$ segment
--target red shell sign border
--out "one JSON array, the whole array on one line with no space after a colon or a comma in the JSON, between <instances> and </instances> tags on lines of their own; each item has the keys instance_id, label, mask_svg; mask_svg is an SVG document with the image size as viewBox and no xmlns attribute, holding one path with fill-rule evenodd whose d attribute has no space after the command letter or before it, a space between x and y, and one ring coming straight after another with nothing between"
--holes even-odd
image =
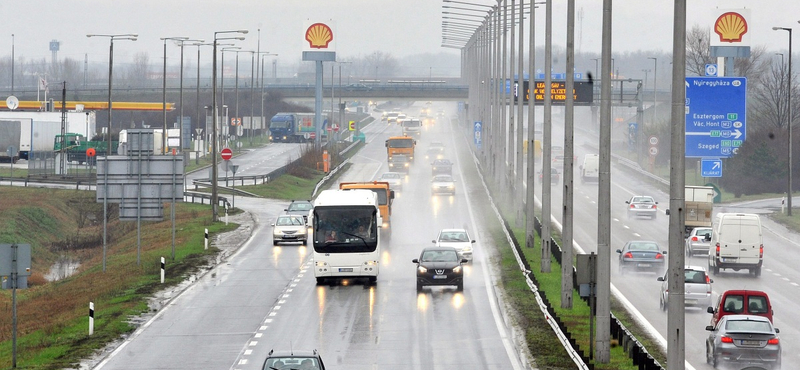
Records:
<instances>
[{"instance_id":1,"label":"red shell sign border","mask_svg":"<svg viewBox=\"0 0 800 370\"><path fill-rule=\"evenodd\" d=\"M309 42L309 48L324 49L328 48L329 44L333 39L333 32L329 26L323 23L313 23L306 31L305 36L305 40Z\"/></svg>"}]
</instances>

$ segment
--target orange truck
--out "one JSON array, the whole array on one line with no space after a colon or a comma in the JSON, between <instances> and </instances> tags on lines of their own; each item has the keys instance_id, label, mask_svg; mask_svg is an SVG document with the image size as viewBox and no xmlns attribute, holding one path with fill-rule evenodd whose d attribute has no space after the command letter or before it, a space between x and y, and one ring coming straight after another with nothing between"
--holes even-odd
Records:
<instances>
[{"instance_id":1,"label":"orange truck","mask_svg":"<svg viewBox=\"0 0 800 370\"><path fill-rule=\"evenodd\" d=\"M374 191L378 198L378 204L383 222L382 228L387 232L390 225L391 208L395 194L394 190L390 190L390 183L383 181L374 181L370 182L341 182L339 185L340 190L364 189Z\"/></svg>"},{"instance_id":2,"label":"orange truck","mask_svg":"<svg viewBox=\"0 0 800 370\"><path fill-rule=\"evenodd\" d=\"M387 149L387 154L389 161L396 154L400 154L408 156L410 162L414 162L414 153L416 144L416 140L408 136L393 136L395 137L390 137L386 140L385 145Z\"/></svg>"}]
</instances>

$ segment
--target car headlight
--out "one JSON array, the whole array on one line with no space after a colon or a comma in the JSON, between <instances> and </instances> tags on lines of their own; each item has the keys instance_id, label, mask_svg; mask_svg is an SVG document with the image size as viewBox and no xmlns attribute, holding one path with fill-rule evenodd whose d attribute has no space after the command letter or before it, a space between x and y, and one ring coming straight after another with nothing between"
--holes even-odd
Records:
<instances>
[{"instance_id":1,"label":"car headlight","mask_svg":"<svg viewBox=\"0 0 800 370\"><path fill-rule=\"evenodd\" d=\"M407 163L405 163L404 166L407 167L410 165Z\"/></svg>"},{"instance_id":2,"label":"car headlight","mask_svg":"<svg viewBox=\"0 0 800 370\"><path fill-rule=\"evenodd\" d=\"M423 267L424 266L419 266L418 268L418 272L421 273L425 273L427 272L427 268Z\"/></svg>"},{"instance_id":3,"label":"car headlight","mask_svg":"<svg viewBox=\"0 0 800 370\"><path fill-rule=\"evenodd\" d=\"M282 232L278 229L273 229L273 234L276 235L282 235Z\"/></svg>"},{"instance_id":4,"label":"car headlight","mask_svg":"<svg viewBox=\"0 0 800 370\"><path fill-rule=\"evenodd\" d=\"M454 189L454 185L452 184L451 184L447 187L450 189Z\"/></svg>"},{"instance_id":5,"label":"car headlight","mask_svg":"<svg viewBox=\"0 0 800 370\"><path fill-rule=\"evenodd\" d=\"M470 252L472 251L472 247L470 246L467 246L463 247L462 251L465 252Z\"/></svg>"},{"instance_id":6,"label":"car headlight","mask_svg":"<svg viewBox=\"0 0 800 370\"><path fill-rule=\"evenodd\" d=\"M453 268L453 272L457 274L460 274L462 270L462 266L457 266Z\"/></svg>"}]
</instances>

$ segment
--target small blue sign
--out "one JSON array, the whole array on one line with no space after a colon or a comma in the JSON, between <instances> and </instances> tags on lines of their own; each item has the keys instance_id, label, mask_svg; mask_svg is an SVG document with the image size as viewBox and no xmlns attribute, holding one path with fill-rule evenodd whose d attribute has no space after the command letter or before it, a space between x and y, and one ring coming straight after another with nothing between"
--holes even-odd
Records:
<instances>
[{"instance_id":1,"label":"small blue sign","mask_svg":"<svg viewBox=\"0 0 800 370\"><path fill-rule=\"evenodd\" d=\"M474 124L474 145L475 143L477 149L481 149L482 143L482 122L480 121L475 121Z\"/></svg>"},{"instance_id":2,"label":"small blue sign","mask_svg":"<svg viewBox=\"0 0 800 370\"><path fill-rule=\"evenodd\" d=\"M722 177L722 159L701 159L701 177Z\"/></svg>"},{"instance_id":3,"label":"small blue sign","mask_svg":"<svg viewBox=\"0 0 800 370\"><path fill-rule=\"evenodd\" d=\"M685 157L716 158L727 158L735 154L746 138L746 96L747 88L746 77L686 77Z\"/></svg>"},{"instance_id":4,"label":"small blue sign","mask_svg":"<svg viewBox=\"0 0 800 370\"><path fill-rule=\"evenodd\" d=\"M705 67L705 75L711 77L717 77L718 75L718 68L717 64L706 64Z\"/></svg>"}]
</instances>

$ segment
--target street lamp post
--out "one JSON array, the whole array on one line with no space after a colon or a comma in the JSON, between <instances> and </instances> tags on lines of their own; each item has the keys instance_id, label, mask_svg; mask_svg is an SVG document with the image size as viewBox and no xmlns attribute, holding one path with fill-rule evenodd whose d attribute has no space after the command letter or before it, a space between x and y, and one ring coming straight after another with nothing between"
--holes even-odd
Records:
<instances>
[{"instance_id":1,"label":"street lamp post","mask_svg":"<svg viewBox=\"0 0 800 370\"><path fill-rule=\"evenodd\" d=\"M213 43L198 42L198 43L191 44L198 47L197 52L197 69L196 92L196 127L199 128L200 126L200 112L201 108L200 101L200 46L212 46ZM208 128L206 123L204 133L207 138L208 134ZM206 152L206 148L197 148L204 153ZM199 134L197 137L198 141L203 137Z\"/></svg>"},{"instance_id":2,"label":"street lamp post","mask_svg":"<svg viewBox=\"0 0 800 370\"><path fill-rule=\"evenodd\" d=\"M181 42L190 39L187 37L163 37L165 38L160 38L163 42L163 61L162 84L162 99L163 107L162 105L163 119L163 128L162 143L161 154L167 153L167 138L168 134L166 104L166 64L167 57L166 53L167 47L167 41L172 40Z\"/></svg>"},{"instance_id":3,"label":"street lamp post","mask_svg":"<svg viewBox=\"0 0 800 370\"><path fill-rule=\"evenodd\" d=\"M788 102L787 107L788 115L787 119L788 137L787 139L788 143L788 168L787 191L787 215L792 217L792 109L791 105L792 78L792 28L780 27L772 27L773 30L784 30L788 32L789 49L788 52L788 75L787 100Z\"/></svg>"},{"instance_id":4,"label":"street lamp post","mask_svg":"<svg viewBox=\"0 0 800 370\"><path fill-rule=\"evenodd\" d=\"M261 54L260 63L260 69L261 67L260 75L259 94L261 106L260 109L260 121L262 130L266 130L264 111L264 57L271 56L278 56L278 53L271 53L267 51L262 52L258 52Z\"/></svg>"},{"instance_id":5,"label":"street lamp post","mask_svg":"<svg viewBox=\"0 0 800 370\"><path fill-rule=\"evenodd\" d=\"M11 95L15 94L14 93L14 70L15 60L14 62L15 56L15 36L16 35L12 34L12 47L11 68Z\"/></svg>"},{"instance_id":6,"label":"street lamp post","mask_svg":"<svg viewBox=\"0 0 800 370\"><path fill-rule=\"evenodd\" d=\"M104 273L106 269L107 237L108 203L108 176L109 162L108 157L110 154L112 146L111 135L112 113L112 99L111 95L112 89L113 63L113 49L114 39L136 41L138 36L137 34L87 34L87 38L96 37L107 37L110 39L109 58L109 73L108 96L108 119L106 136L107 140L106 157L104 165L104 172L105 194L103 198L103 207L104 211L103 218L103 258L102 269Z\"/></svg>"},{"instance_id":7,"label":"street lamp post","mask_svg":"<svg viewBox=\"0 0 800 370\"><path fill-rule=\"evenodd\" d=\"M656 88L657 84L657 58L655 57L648 57L648 59L652 59L654 62L654 67L653 74L654 78L653 93L654 94L653 99L653 123L655 124L657 117L656 111L657 107L657 100L656 96L657 92Z\"/></svg>"},{"instance_id":8,"label":"street lamp post","mask_svg":"<svg viewBox=\"0 0 800 370\"><path fill-rule=\"evenodd\" d=\"M211 199L212 207L212 221L216 222L218 219L218 191L217 180L218 176L217 159L217 125L218 127L217 118L216 85L217 63L217 41L222 40L244 40L244 36L226 37L218 38L217 34L230 34L234 33L243 34L247 34L248 30L234 30L230 31L218 31L214 32L212 68L212 123L213 127L212 152L212 195Z\"/></svg>"},{"instance_id":9,"label":"street lamp post","mask_svg":"<svg viewBox=\"0 0 800 370\"><path fill-rule=\"evenodd\" d=\"M179 40L180 48L180 72L179 95L179 103L180 107L179 118L179 141L180 139L179 147L182 152L183 150L183 139L184 135L183 126L183 82L184 60L184 50L183 50L185 42L202 42L205 40L199 39L187 39L183 40ZM187 163L188 157L184 162L184 167ZM191 132L188 134L191 135Z\"/></svg>"},{"instance_id":10,"label":"street lamp post","mask_svg":"<svg viewBox=\"0 0 800 370\"><path fill-rule=\"evenodd\" d=\"M221 73L222 75L220 83L221 93L221 100L220 105L224 107L225 103L224 96L225 98L224 81L225 80L224 73L224 53L227 51L237 51L241 49L241 47L233 46L235 47L226 47L220 49L221 59ZM226 126L229 126L230 123L226 121L228 121L227 112L224 112L225 122Z\"/></svg>"}]
</instances>

